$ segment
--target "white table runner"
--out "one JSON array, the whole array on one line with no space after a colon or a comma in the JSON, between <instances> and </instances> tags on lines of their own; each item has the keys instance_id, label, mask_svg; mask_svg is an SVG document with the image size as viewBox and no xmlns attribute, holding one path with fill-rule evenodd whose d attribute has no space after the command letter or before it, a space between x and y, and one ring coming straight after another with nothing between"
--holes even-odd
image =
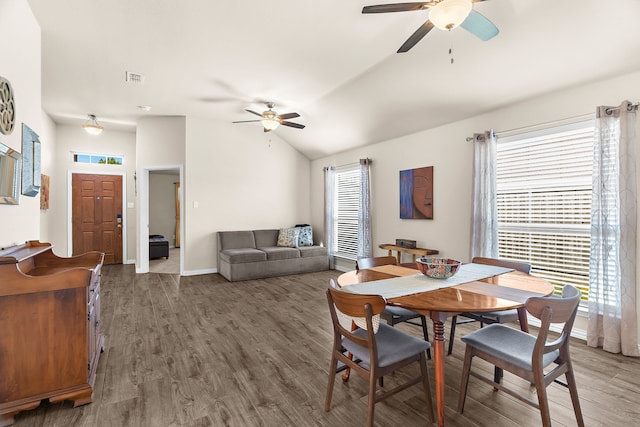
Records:
<instances>
[{"instance_id":1,"label":"white table runner","mask_svg":"<svg viewBox=\"0 0 640 427\"><path fill-rule=\"evenodd\" d=\"M457 273L452 277L448 279L436 279L428 277L420 273L414 275L397 277L358 284L350 285L344 288L352 292L362 294L375 294L380 295L387 299L440 289L465 283L480 280L513 271L513 269L481 264L470 263L461 265Z\"/></svg>"}]
</instances>

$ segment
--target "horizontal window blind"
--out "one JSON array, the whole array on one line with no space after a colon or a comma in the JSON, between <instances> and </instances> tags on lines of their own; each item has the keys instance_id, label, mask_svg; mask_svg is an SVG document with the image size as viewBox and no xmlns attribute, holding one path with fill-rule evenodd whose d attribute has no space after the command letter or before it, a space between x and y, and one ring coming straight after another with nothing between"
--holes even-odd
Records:
<instances>
[{"instance_id":1,"label":"horizontal window blind","mask_svg":"<svg viewBox=\"0 0 640 427\"><path fill-rule=\"evenodd\" d=\"M334 249L334 254L339 257L353 260L357 260L358 244L358 222L360 183L360 172L358 166L339 168L336 171L336 184L335 195L336 199L334 217L334 241L336 246Z\"/></svg>"},{"instance_id":2,"label":"horizontal window blind","mask_svg":"<svg viewBox=\"0 0 640 427\"><path fill-rule=\"evenodd\" d=\"M521 134L498 140L496 170L499 252L500 257L522 260L531 264L533 273L550 281L559 293L564 285L571 284L581 290L583 301L588 297L590 240L592 169L594 126L593 120L535 132Z\"/></svg>"}]
</instances>

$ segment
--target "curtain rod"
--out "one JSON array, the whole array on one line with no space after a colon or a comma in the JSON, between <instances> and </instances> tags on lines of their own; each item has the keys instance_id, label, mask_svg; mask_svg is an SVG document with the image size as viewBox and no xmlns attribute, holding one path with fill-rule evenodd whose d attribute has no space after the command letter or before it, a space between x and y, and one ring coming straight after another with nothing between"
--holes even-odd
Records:
<instances>
[{"instance_id":1,"label":"curtain rod","mask_svg":"<svg viewBox=\"0 0 640 427\"><path fill-rule=\"evenodd\" d=\"M595 118L595 112L592 112L556 120L548 122L545 122L527 126L501 131L496 132L496 136L504 137L508 135L513 134L534 130L547 127L571 123L591 118Z\"/></svg>"},{"instance_id":2,"label":"curtain rod","mask_svg":"<svg viewBox=\"0 0 640 427\"><path fill-rule=\"evenodd\" d=\"M595 118L595 113L586 113L579 115L565 118L553 121L541 123L524 127L495 132L497 136L504 137L511 134L514 134L546 127L571 123L590 118ZM632 111L639 110L640 102L627 105L627 110ZM608 114L615 110L621 109L618 107L609 107L604 111ZM465 141L469 142L474 141L474 137L467 137Z\"/></svg>"},{"instance_id":3,"label":"curtain rod","mask_svg":"<svg viewBox=\"0 0 640 427\"><path fill-rule=\"evenodd\" d=\"M361 160L365 160L370 164L374 161L370 158L366 157L367 158L361 159L359 160L359 161L345 164L332 166L326 166L322 169L327 169L328 167L341 168L356 166L360 165L360 161Z\"/></svg>"}]
</instances>

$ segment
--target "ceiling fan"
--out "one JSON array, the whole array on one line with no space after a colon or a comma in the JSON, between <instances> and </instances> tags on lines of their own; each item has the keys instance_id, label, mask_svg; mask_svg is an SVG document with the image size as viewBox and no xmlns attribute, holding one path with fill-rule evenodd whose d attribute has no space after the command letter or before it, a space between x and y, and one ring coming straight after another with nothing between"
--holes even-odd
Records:
<instances>
[{"instance_id":1,"label":"ceiling fan","mask_svg":"<svg viewBox=\"0 0 640 427\"><path fill-rule=\"evenodd\" d=\"M411 35L399 49L397 53L407 52L435 27L444 30L451 30L460 26L484 41L491 39L499 33L498 28L488 19L473 9L472 3L480 2L486 0L434 0L426 2L419 2L373 5L363 7L362 14L395 12L429 10L429 19Z\"/></svg>"},{"instance_id":2,"label":"ceiling fan","mask_svg":"<svg viewBox=\"0 0 640 427\"><path fill-rule=\"evenodd\" d=\"M256 120L234 121L233 123L261 122L265 132L269 132L275 129L280 125L291 127L299 129L305 129L304 125L287 121L289 119L300 117L298 113L277 114L273 109L275 104L271 102L265 102L268 109L261 114L249 109L244 110L261 118Z\"/></svg>"}]
</instances>

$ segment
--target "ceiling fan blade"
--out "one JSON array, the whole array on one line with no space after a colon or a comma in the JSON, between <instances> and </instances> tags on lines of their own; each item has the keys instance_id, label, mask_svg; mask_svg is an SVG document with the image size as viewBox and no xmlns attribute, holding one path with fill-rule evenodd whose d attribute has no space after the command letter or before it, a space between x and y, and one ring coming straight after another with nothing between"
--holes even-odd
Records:
<instances>
[{"instance_id":1,"label":"ceiling fan blade","mask_svg":"<svg viewBox=\"0 0 640 427\"><path fill-rule=\"evenodd\" d=\"M469 15L460 26L475 35L483 41L486 41L498 35L499 29L488 19L479 13L472 9Z\"/></svg>"},{"instance_id":2,"label":"ceiling fan blade","mask_svg":"<svg viewBox=\"0 0 640 427\"><path fill-rule=\"evenodd\" d=\"M283 121L281 121L280 124L284 126L287 126L299 129L304 129L305 127L305 125L300 124L291 122Z\"/></svg>"},{"instance_id":3,"label":"ceiling fan blade","mask_svg":"<svg viewBox=\"0 0 640 427\"><path fill-rule=\"evenodd\" d=\"M231 123L242 123L257 122L261 122L261 120L246 120L242 121L235 121Z\"/></svg>"},{"instance_id":4,"label":"ceiling fan blade","mask_svg":"<svg viewBox=\"0 0 640 427\"><path fill-rule=\"evenodd\" d=\"M422 10L430 7L435 5L435 2L412 2L410 3L405 3L387 4L367 6L363 7L362 12L363 14L372 13L379 13L396 12L411 11Z\"/></svg>"},{"instance_id":5,"label":"ceiling fan blade","mask_svg":"<svg viewBox=\"0 0 640 427\"><path fill-rule=\"evenodd\" d=\"M297 113L287 113L279 115L278 114L278 118L282 120L290 119L299 117L301 116Z\"/></svg>"},{"instance_id":6,"label":"ceiling fan blade","mask_svg":"<svg viewBox=\"0 0 640 427\"><path fill-rule=\"evenodd\" d=\"M263 128L264 133L270 132L271 130L272 129Z\"/></svg>"},{"instance_id":7,"label":"ceiling fan blade","mask_svg":"<svg viewBox=\"0 0 640 427\"><path fill-rule=\"evenodd\" d=\"M430 31L434 28L434 25L428 20L412 34L398 50L397 53L403 53L408 51L426 35Z\"/></svg>"},{"instance_id":8,"label":"ceiling fan blade","mask_svg":"<svg viewBox=\"0 0 640 427\"><path fill-rule=\"evenodd\" d=\"M247 109L244 110L252 114L256 115L260 117L263 117L263 115L254 111Z\"/></svg>"}]
</instances>

